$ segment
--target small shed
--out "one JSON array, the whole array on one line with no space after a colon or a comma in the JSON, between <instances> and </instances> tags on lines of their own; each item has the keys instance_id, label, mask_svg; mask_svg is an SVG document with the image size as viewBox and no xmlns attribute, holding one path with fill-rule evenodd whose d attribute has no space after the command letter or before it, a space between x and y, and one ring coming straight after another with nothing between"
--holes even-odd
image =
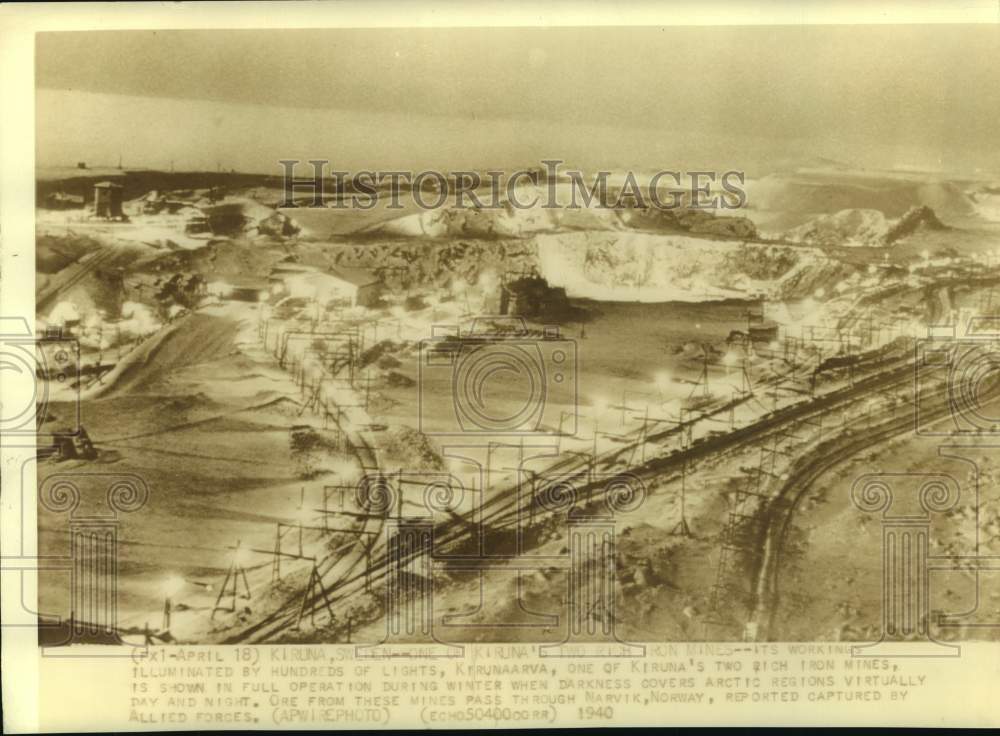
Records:
<instances>
[{"instance_id":1,"label":"small shed","mask_svg":"<svg viewBox=\"0 0 1000 736\"><path fill-rule=\"evenodd\" d=\"M332 277L344 284L343 289L350 295L352 306L358 306L373 307L377 305L381 297L382 287L380 280L372 271L366 269L343 267L330 267L329 272Z\"/></svg>"},{"instance_id":2,"label":"small shed","mask_svg":"<svg viewBox=\"0 0 1000 736\"><path fill-rule=\"evenodd\" d=\"M119 184L107 180L94 185L94 216L110 219L121 219L123 215L122 205L123 197L123 187Z\"/></svg>"}]
</instances>

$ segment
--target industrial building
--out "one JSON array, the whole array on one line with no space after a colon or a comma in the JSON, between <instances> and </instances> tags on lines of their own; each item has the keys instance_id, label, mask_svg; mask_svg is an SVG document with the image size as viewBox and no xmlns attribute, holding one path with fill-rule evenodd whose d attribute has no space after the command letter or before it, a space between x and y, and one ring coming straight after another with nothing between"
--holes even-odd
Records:
<instances>
[{"instance_id":1,"label":"industrial building","mask_svg":"<svg viewBox=\"0 0 1000 736\"><path fill-rule=\"evenodd\" d=\"M512 278L505 277L500 283L498 313L502 315L513 315L533 318L545 315L551 317L563 314L570 308L565 289L560 287L551 287L545 279L535 274L527 274Z\"/></svg>"},{"instance_id":2,"label":"industrial building","mask_svg":"<svg viewBox=\"0 0 1000 736\"><path fill-rule=\"evenodd\" d=\"M352 306L375 307L381 298L382 286L380 279L372 272L365 269L341 267L332 267L325 271L313 267L285 261L274 266L269 277L272 287L277 287L278 291L288 296L313 299L325 304L332 302L342 302Z\"/></svg>"}]
</instances>

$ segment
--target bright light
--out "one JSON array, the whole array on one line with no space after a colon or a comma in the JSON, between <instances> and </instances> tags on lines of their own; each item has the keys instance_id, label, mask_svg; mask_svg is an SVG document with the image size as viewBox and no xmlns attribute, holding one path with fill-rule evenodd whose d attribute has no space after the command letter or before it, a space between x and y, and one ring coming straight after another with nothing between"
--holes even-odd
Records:
<instances>
[{"instance_id":1,"label":"bright light","mask_svg":"<svg viewBox=\"0 0 1000 736\"><path fill-rule=\"evenodd\" d=\"M598 415L602 414L608 409L609 405L609 401L605 397L601 396L593 397L592 404L595 410Z\"/></svg>"},{"instance_id":2,"label":"bright light","mask_svg":"<svg viewBox=\"0 0 1000 736\"><path fill-rule=\"evenodd\" d=\"M654 380L656 384L661 390L669 385L672 379L671 375L669 371L659 371L655 376Z\"/></svg>"},{"instance_id":3,"label":"bright light","mask_svg":"<svg viewBox=\"0 0 1000 736\"><path fill-rule=\"evenodd\" d=\"M228 283L220 281L208 283L206 290L208 294L222 298L228 297L232 292L234 287Z\"/></svg>"},{"instance_id":4,"label":"bright light","mask_svg":"<svg viewBox=\"0 0 1000 736\"><path fill-rule=\"evenodd\" d=\"M332 472L345 482L358 477L359 473L358 466L350 458L338 458L332 462Z\"/></svg>"},{"instance_id":5,"label":"bright light","mask_svg":"<svg viewBox=\"0 0 1000 736\"><path fill-rule=\"evenodd\" d=\"M66 301L59 303L51 312L49 316L49 321L54 324L63 324L68 321L79 321L81 318L81 313L79 307L74 303Z\"/></svg>"},{"instance_id":6,"label":"bright light","mask_svg":"<svg viewBox=\"0 0 1000 736\"><path fill-rule=\"evenodd\" d=\"M311 520L312 516L312 511L305 507L296 510L295 517L296 521L300 524L305 524Z\"/></svg>"},{"instance_id":7,"label":"bright light","mask_svg":"<svg viewBox=\"0 0 1000 736\"><path fill-rule=\"evenodd\" d=\"M180 576L172 575L164 580L163 589L165 596L171 597L177 594L184 587L185 581Z\"/></svg>"},{"instance_id":8,"label":"bright light","mask_svg":"<svg viewBox=\"0 0 1000 736\"><path fill-rule=\"evenodd\" d=\"M241 548L237 548L234 554L234 560L238 565L245 566L249 561L249 553L247 549Z\"/></svg>"},{"instance_id":9,"label":"bright light","mask_svg":"<svg viewBox=\"0 0 1000 736\"><path fill-rule=\"evenodd\" d=\"M484 271L480 276L477 282L477 286L484 292L494 292L499 285L499 279L492 271Z\"/></svg>"}]
</instances>

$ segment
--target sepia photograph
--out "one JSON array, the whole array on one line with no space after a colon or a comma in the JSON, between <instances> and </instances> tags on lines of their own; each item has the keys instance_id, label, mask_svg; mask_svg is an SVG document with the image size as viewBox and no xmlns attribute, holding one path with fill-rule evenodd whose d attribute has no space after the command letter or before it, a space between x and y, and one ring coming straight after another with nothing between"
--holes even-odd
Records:
<instances>
[{"instance_id":1,"label":"sepia photograph","mask_svg":"<svg viewBox=\"0 0 1000 736\"><path fill-rule=\"evenodd\" d=\"M28 376L35 394L3 391L3 444L26 448L24 460L3 466L37 546L37 599L21 597L42 658L124 658L123 728L378 727L410 708L429 726L613 725L625 702L647 707L646 723L666 723L665 709L773 701L871 708L937 691L919 663L961 662L964 649L1000 640L1000 31L994 23L605 25L384 27L165 27L38 31L33 37L33 211L33 242L16 245L19 261L33 263L34 289L21 313L4 307L4 369ZM256 665L259 657L288 692L225 684L209 671L218 663ZM359 674L373 661L391 684L372 687ZM481 648L501 659L476 665Z\"/></svg>"}]
</instances>

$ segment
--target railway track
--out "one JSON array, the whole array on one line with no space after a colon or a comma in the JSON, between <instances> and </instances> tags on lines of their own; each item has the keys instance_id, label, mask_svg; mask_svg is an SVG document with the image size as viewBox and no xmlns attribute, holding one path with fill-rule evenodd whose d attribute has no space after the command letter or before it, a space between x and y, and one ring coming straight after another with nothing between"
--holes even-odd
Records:
<instances>
[{"instance_id":1,"label":"railway track","mask_svg":"<svg viewBox=\"0 0 1000 736\"><path fill-rule=\"evenodd\" d=\"M628 472L645 480L688 466L710 456L732 451L761 440L768 435L849 404L874 391L891 389L912 381L912 355L904 351L897 354L885 353L878 362L883 372L858 381L852 386L800 402L773 412L757 422L724 434L705 438L684 449L629 467ZM496 490L480 507L478 520L468 514L441 522L434 529L436 549L444 550L468 541L472 534L470 527L483 529L483 533L500 531L518 523L518 490L517 485ZM384 554L372 559L368 571L356 569L365 557L361 555L345 570L337 570L339 577L326 584L337 565L328 565L324 577L325 593L336 601L344 601L361 589L366 579L375 584L386 575L393 560ZM273 615L231 638L227 643L268 640L283 631L302 604L301 597L296 597ZM546 473L567 474L584 471L589 463L574 456L568 456L546 469ZM601 455L596 462L597 470L613 468L624 454L635 451L636 443L629 444ZM684 427L673 427L648 435L644 441L654 443L666 441L684 431ZM323 594L317 592L306 603L307 614L326 606ZM578 489L583 496L594 490L597 483L581 485ZM727 403L712 413L722 416L730 411ZM539 522L552 515L550 511L538 515Z\"/></svg>"},{"instance_id":2,"label":"railway track","mask_svg":"<svg viewBox=\"0 0 1000 736\"><path fill-rule=\"evenodd\" d=\"M56 284L45 287L36 295L36 313L51 303L57 296L76 285L103 263L109 260L114 253L113 249L105 246L103 249L95 253L90 257L84 256L70 267L74 269L72 273L62 279Z\"/></svg>"}]
</instances>

